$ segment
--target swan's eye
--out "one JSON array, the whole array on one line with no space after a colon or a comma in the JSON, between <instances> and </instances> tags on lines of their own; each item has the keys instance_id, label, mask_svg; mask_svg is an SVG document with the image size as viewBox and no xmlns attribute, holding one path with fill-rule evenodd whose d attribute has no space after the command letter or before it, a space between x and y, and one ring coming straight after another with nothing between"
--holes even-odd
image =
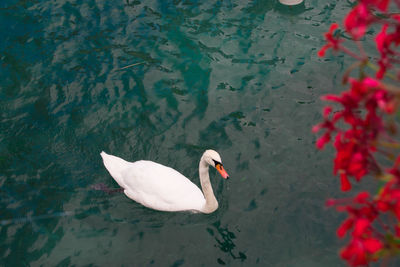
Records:
<instances>
[{"instance_id":1,"label":"swan's eye","mask_svg":"<svg viewBox=\"0 0 400 267\"><path fill-rule=\"evenodd\" d=\"M221 165L223 164L213 159L214 165L216 167L219 165L223 166Z\"/></svg>"}]
</instances>

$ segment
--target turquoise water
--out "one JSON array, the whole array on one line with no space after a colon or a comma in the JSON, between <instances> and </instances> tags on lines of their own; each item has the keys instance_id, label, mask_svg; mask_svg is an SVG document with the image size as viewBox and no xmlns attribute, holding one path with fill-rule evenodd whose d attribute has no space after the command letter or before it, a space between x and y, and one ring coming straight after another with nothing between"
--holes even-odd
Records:
<instances>
[{"instance_id":1,"label":"turquoise water","mask_svg":"<svg viewBox=\"0 0 400 267\"><path fill-rule=\"evenodd\" d=\"M342 266L336 252L343 243L335 238L335 230L342 216L324 208L324 199L339 195L338 181L331 174L331 153L316 151L310 128L321 119L321 95L341 89L340 76L352 60L341 56L322 59L315 54L323 44L323 34L332 22L340 20L350 7L348 1L327 1L307 0L301 6L289 8L272 1L18 1L2 0L0 7L0 265L11 266ZM206 148L218 150L231 179L224 181L212 170L210 174L220 208L211 215L157 212L143 207L121 194L109 195L91 188L94 184L103 183L112 188L118 187L104 167L99 154L102 150L129 160L148 159L173 167L198 184L198 161Z\"/></svg>"}]
</instances>

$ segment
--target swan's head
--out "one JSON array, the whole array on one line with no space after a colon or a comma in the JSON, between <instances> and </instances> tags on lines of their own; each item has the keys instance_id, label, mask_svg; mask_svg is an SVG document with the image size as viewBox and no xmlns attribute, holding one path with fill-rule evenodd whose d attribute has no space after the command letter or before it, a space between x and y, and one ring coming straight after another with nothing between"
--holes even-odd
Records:
<instances>
[{"instance_id":1,"label":"swan's head","mask_svg":"<svg viewBox=\"0 0 400 267\"><path fill-rule=\"evenodd\" d=\"M229 177L229 176L223 167L220 155L215 151L213 150L206 150L203 155L202 158L211 166L215 167L220 174L224 179L228 179Z\"/></svg>"}]
</instances>

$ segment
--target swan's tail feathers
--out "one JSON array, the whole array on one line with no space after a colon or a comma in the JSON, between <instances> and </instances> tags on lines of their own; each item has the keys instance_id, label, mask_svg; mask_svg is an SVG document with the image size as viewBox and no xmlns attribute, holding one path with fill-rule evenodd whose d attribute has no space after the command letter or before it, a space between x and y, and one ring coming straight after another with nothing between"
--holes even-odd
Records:
<instances>
[{"instance_id":1,"label":"swan's tail feathers","mask_svg":"<svg viewBox=\"0 0 400 267\"><path fill-rule=\"evenodd\" d=\"M118 184L122 187L124 187L123 177L122 174L125 169L129 166L129 162L126 161L118 157L111 155L108 154L103 151L99 154L102 156L103 162L106 168L110 174Z\"/></svg>"}]
</instances>

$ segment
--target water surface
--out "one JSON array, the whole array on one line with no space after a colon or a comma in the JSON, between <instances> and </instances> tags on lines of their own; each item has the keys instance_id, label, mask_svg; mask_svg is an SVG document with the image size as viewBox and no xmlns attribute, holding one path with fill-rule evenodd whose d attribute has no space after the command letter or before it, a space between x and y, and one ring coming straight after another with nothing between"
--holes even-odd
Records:
<instances>
[{"instance_id":1,"label":"water surface","mask_svg":"<svg viewBox=\"0 0 400 267\"><path fill-rule=\"evenodd\" d=\"M274 1L93 1L3 1L0 7L0 265L9 266L265 266L342 266L336 252L342 243L336 239L335 230L342 217L322 206L327 196L338 196L338 183L331 173L331 153L315 151L315 138L309 129L321 119L320 111L323 105L319 99L322 94L341 90L340 77L352 59L330 56L322 60L315 54L323 44L323 34L332 22L340 20L350 7L346 1L328 1L306 0L302 6L287 8ZM175 168L198 184L198 162L204 150L210 148L219 151L231 179L224 182L212 169L211 177L220 208L211 215L157 212L142 207L121 194L110 195L90 189L93 184L104 183L111 187L117 186L103 166L99 153L103 150L131 161L142 159L152 160Z\"/></svg>"}]
</instances>

